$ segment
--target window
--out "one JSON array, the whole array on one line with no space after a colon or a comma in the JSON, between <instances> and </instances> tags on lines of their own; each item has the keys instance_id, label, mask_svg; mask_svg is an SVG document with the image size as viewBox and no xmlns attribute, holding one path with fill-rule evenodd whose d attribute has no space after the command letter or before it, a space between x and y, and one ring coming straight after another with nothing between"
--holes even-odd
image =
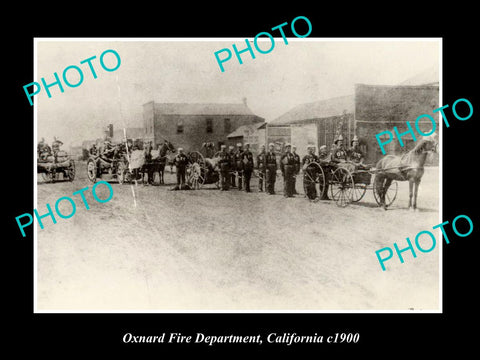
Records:
<instances>
[{"instance_id":1,"label":"window","mask_svg":"<svg viewBox=\"0 0 480 360\"><path fill-rule=\"evenodd\" d=\"M230 134L231 132L231 124L230 119L226 118L225 120L224 118L224 133L226 134Z\"/></svg>"},{"instance_id":2,"label":"window","mask_svg":"<svg viewBox=\"0 0 480 360\"><path fill-rule=\"evenodd\" d=\"M183 121L181 120L179 120L177 124L177 133L182 133L184 132L184 128Z\"/></svg>"},{"instance_id":3,"label":"window","mask_svg":"<svg viewBox=\"0 0 480 360\"><path fill-rule=\"evenodd\" d=\"M213 120L211 119L206 119L206 132L209 133L213 133Z\"/></svg>"}]
</instances>

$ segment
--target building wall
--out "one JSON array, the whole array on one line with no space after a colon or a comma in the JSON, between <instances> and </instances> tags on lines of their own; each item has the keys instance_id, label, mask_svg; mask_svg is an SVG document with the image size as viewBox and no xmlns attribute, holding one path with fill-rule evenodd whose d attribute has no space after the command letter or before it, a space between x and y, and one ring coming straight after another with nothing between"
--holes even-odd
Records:
<instances>
[{"instance_id":1,"label":"building wall","mask_svg":"<svg viewBox=\"0 0 480 360\"><path fill-rule=\"evenodd\" d=\"M317 140L318 138L317 151L320 146L325 145L327 146L327 149L331 150L330 149L337 135L337 134L341 134L344 140L344 144L349 144L354 135L354 126L353 121L354 117L353 114L346 113L342 115L319 119L317 121Z\"/></svg>"},{"instance_id":2,"label":"building wall","mask_svg":"<svg viewBox=\"0 0 480 360\"><path fill-rule=\"evenodd\" d=\"M266 130L267 135L266 136L266 144L268 149L268 143L274 143L276 151L282 151L285 144L291 142L291 129L290 125L283 125L279 126L273 125L267 125Z\"/></svg>"},{"instance_id":3,"label":"building wall","mask_svg":"<svg viewBox=\"0 0 480 360\"><path fill-rule=\"evenodd\" d=\"M152 101L143 105L143 116L144 124L145 136L145 140L149 140L154 141L154 102Z\"/></svg>"},{"instance_id":4,"label":"building wall","mask_svg":"<svg viewBox=\"0 0 480 360\"><path fill-rule=\"evenodd\" d=\"M155 113L154 117L153 134L153 139L156 145L162 142L165 138L177 147L182 147L187 151L198 151L204 142L214 142L217 149L220 144L227 144L227 135L234 131L239 126L252 124L264 120L256 115L170 115ZM148 111L144 118L147 129L147 136L150 135L149 124L151 120L151 115ZM183 132L179 132L179 126L183 126ZM228 127L226 124L226 119L228 119Z\"/></svg>"},{"instance_id":5,"label":"building wall","mask_svg":"<svg viewBox=\"0 0 480 360\"><path fill-rule=\"evenodd\" d=\"M409 120L418 141L422 136L415 131L415 121L420 115L427 114L432 116L435 120L437 131L439 118L438 114L433 114L433 110L439 107L439 87L434 85L426 86L377 86L359 84L355 85L355 128L361 144L366 152L366 163L376 163L383 155L376 139L375 135L383 131L390 131L394 133L394 125L401 134L409 129L405 122ZM398 139L394 138L391 143L385 146L386 153L399 155L412 149L416 144L411 135L402 136L404 147L400 146ZM432 128L432 123L425 117L419 123L419 127L424 133L428 133ZM438 154L428 158L427 165L438 165Z\"/></svg>"},{"instance_id":6,"label":"building wall","mask_svg":"<svg viewBox=\"0 0 480 360\"><path fill-rule=\"evenodd\" d=\"M295 125L291 125L291 144L297 147L297 152L302 158L307 154L307 146L312 145L317 146L318 142L317 136L318 132L317 133L318 124L313 123L311 124Z\"/></svg>"}]
</instances>

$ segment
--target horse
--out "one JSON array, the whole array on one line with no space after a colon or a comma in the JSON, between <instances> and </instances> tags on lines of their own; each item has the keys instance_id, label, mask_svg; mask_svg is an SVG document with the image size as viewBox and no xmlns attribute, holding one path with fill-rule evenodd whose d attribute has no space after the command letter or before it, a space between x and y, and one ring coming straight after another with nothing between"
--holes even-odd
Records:
<instances>
[{"instance_id":1,"label":"horse","mask_svg":"<svg viewBox=\"0 0 480 360\"><path fill-rule=\"evenodd\" d=\"M418 188L424 173L424 167L429 151L436 152L438 148L438 143L435 136L430 136L424 138L418 142L414 148L402 156L387 155L378 161L375 168L377 170L375 178L375 188L377 189L380 200L380 205L386 210L387 206L385 202L385 195L393 180L402 181L409 181L409 205L408 209L415 211L417 208L417 202Z\"/></svg>"},{"instance_id":2,"label":"horse","mask_svg":"<svg viewBox=\"0 0 480 360\"><path fill-rule=\"evenodd\" d=\"M153 146L150 142L145 146L144 150L144 154L145 162L140 171L142 175L142 183L145 183L144 178L145 173L147 173L150 184L153 184L153 180L155 172L158 172L159 176L159 183L164 185L164 170L167 160L169 152L175 152L175 148L173 144L168 141L169 140L164 139L164 143L156 150L153 150Z\"/></svg>"}]
</instances>

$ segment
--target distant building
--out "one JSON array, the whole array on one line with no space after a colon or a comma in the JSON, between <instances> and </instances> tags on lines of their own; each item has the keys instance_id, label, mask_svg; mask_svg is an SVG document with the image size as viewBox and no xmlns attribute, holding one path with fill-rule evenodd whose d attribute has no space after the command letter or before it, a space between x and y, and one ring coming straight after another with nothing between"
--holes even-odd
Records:
<instances>
[{"instance_id":1,"label":"distant building","mask_svg":"<svg viewBox=\"0 0 480 360\"><path fill-rule=\"evenodd\" d=\"M251 151L256 152L261 145L265 145L265 129L267 123L263 122L253 124L249 125L243 125L239 127L233 132L227 135L227 145L235 145L240 142L241 143L249 143Z\"/></svg>"},{"instance_id":2,"label":"distant building","mask_svg":"<svg viewBox=\"0 0 480 360\"><path fill-rule=\"evenodd\" d=\"M432 114L433 110L439 107L439 85L393 86L355 84L355 129L361 145L366 153L366 162L373 163L377 161L383 156L375 135L383 131L390 131L394 133L393 128L396 126L400 134L409 130L405 121L409 121L414 131L417 141L422 138L415 129L415 119L421 115L428 114L435 119L436 126L438 130L438 113ZM401 137L405 147L402 147L396 137L390 143L384 146L387 154L401 154L413 148L417 144L409 133ZM424 118L419 121L419 128L425 133L430 132L433 125L428 119ZM427 164L438 164L438 154L428 160Z\"/></svg>"},{"instance_id":3,"label":"distant building","mask_svg":"<svg viewBox=\"0 0 480 360\"><path fill-rule=\"evenodd\" d=\"M349 95L302 104L295 107L279 117L268 123L267 134L267 142L290 142L297 146L298 151L301 155L306 153L306 145L311 144L315 145L317 149L322 145L326 145L329 149L337 134L341 134L347 140L354 137L354 95Z\"/></svg>"},{"instance_id":4,"label":"distant building","mask_svg":"<svg viewBox=\"0 0 480 360\"><path fill-rule=\"evenodd\" d=\"M145 133L145 139L153 141L154 145L161 143L166 139L178 147L182 147L187 151L199 151L204 142L213 142L217 149L223 144L227 144L227 136L241 126L263 122L264 119L254 114L248 107L245 98L243 103L228 104L214 103L199 104L193 103L157 103L152 101L143 105L143 113Z\"/></svg>"},{"instance_id":5,"label":"distant building","mask_svg":"<svg viewBox=\"0 0 480 360\"><path fill-rule=\"evenodd\" d=\"M356 134L359 139L360 148L366 154L365 163L376 163L383 155L375 137L377 133L388 130L392 132L395 125L400 134L408 130L406 121L410 122L414 129L416 117L427 113L434 118L438 129L438 113L434 114L431 111L439 107L439 87L432 77L436 72L430 71L407 80L408 84L426 80L428 84L410 85L373 85L355 84L354 95L345 96L298 105L286 113L269 123L267 127L267 142L290 142L296 144L300 154L304 151L305 143L312 143L319 147L326 144L329 150L337 134L343 135L345 145L349 147L352 139ZM412 138L409 134L402 137L405 146L401 147L397 138L385 146L387 154L401 154L411 149L416 145ZM431 122L424 117L419 123L419 127L424 133L428 133L432 128ZM426 160L428 165L438 164L438 155L433 155Z\"/></svg>"}]
</instances>

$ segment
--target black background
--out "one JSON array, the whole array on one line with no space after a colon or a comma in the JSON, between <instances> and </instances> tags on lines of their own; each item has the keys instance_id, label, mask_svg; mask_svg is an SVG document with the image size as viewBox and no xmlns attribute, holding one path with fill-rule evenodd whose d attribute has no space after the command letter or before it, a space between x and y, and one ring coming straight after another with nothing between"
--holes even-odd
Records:
<instances>
[{"instance_id":1,"label":"black background","mask_svg":"<svg viewBox=\"0 0 480 360\"><path fill-rule=\"evenodd\" d=\"M224 351L232 355L240 351L289 353L305 350L316 356L328 354L344 356L362 354L376 357L388 357L394 355L415 356L421 353L431 355L451 348L462 353L474 347L478 332L474 316L478 302L475 294L477 285L478 218L475 209L478 198L478 127L480 108L478 97L478 45L474 9L460 3L420 7L417 3L385 3L379 7L375 5L341 3L334 7L319 3L295 9L288 2L263 9L243 3L222 3L216 6L182 4L179 10L165 4L111 4L105 9L86 3L72 6L38 6L7 12L12 21L2 23L4 39L3 72L8 81L3 89L4 127L3 176L4 192L7 196L4 225L7 247L4 251L4 312L6 317L4 343L18 354L31 350L38 356L69 357L79 354L96 357L100 354L137 356L148 350L155 356L190 351L195 355ZM467 238L458 238L449 230L450 245L443 244L443 314L139 314L33 314L33 241L31 229L27 230L28 237L21 238L14 216L33 210L33 114L22 88L33 80L33 37L232 37L249 38L284 22L290 22L298 15L309 17L314 29L309 37L443 37L443 104L451 104L459 98L467 98L474 106L473 117L463 122L455 119L448 109L450 128L443 128L443 218L451 222L458 214L466 214L474 221L474 232ZM124 344L121 337L127 332L144 335L178 332L194 336L196 331L211 335L263 335L263 345L226 345ZM360 342L356 344L307 344L287 346L266 344L265 338L271 332L305 334L360 333Z\"/></svg>"}]
</instances>

